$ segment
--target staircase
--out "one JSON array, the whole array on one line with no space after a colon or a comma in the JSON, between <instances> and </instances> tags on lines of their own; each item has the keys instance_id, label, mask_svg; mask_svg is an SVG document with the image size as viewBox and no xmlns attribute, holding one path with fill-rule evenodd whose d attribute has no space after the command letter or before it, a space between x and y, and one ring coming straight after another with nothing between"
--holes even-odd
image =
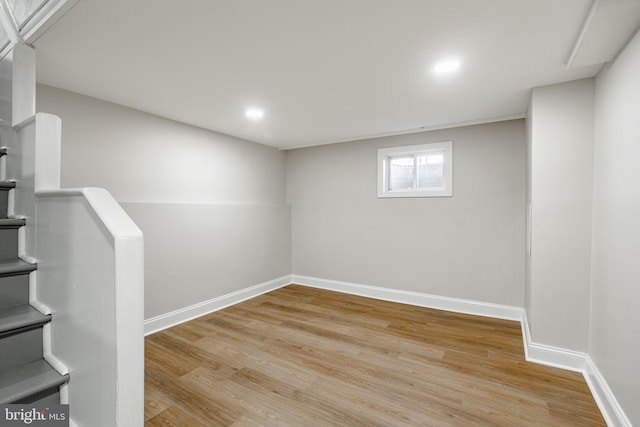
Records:
<instances>
[{"instance_id":1,"label":"staircase","mask_svg":"<svg viewBox=\"0 0 640 427\"><path fill-rule=\"evenodd\" d=\"M0 404L11 403L35 403L39 404L60 403L59 387L70 379L67 375L61 375L43 359L43 326L51 321L51 315L44 315L29 305L29 275L37 266L18 259L18 229L25 225L25 219L7 219L9 191L15 188L15 183L10 181L0 181ZM0 147L0 157L6 156L6 149Z\"/></svg>"}]
</instances>

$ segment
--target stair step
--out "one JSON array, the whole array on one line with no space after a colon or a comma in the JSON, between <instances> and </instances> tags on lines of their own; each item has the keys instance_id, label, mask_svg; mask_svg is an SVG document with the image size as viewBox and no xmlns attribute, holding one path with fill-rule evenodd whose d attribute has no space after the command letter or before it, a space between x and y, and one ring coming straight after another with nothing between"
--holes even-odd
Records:
<instances>
[{"instance_id":1,"label":"stair step","mask_svg":"<svg viewBox=\"0 0 640 427\"><path fill-rule=\"evenodd\" d=\"M54 404L61 404L61 399L59 391L59 386L57 386L53 389L45 390L37 394L31 395L27 398L21 399L15 403L20 404L28 404L36 406L46 406Z\"/></svg>"},{"instance_id":2,"label":"stair step","mask_svg":"<svg viewBox=\"0 0 640 427\"><path fill-rule=\"evenodd\" d=\"M0 227L0 260L13 260L18 258L18 247L19 249L18 236L19 232L18 228L4 228Z\"/></svg>"},{"instance_id":3,"label":"stair step","mask_svg":"<svg viewBox=\"0 0 640 427\"><path fill-rule=\"evenodd\" d=\"M9 190L15 187L15 182L7 181L0 181L0 218L7 218L8 214L9 194Z\"/></svg>"},{"instance_id":4,"label":"stair step","mask_svg":"<svg viewBox=\"0 0 640 427\"><path fill-rule=\"evenodd\" d=\"M0 278L0 310L16 306L29 304L29 275L23 274L24 275L19 275Z\"/></svg>"},{"instance_id":5,"label":"stair step","mask_svg":"<svg viewBox=\"0 0 640 427\"><path fill-rule=\"evenodd\" d=\"M0 310L0 337L6 335L15 333L38 327L50 321L51 317L50 315L45 315L36 310L32 307L28 305L21 305Z\"/></svg>"},{"instance_id":6,"label":"stair step","mask_svg":"<svg viewBox=\"0 0 640 427\"><path fill-rule=\"evenodd\" d=\"M12 276L17 275L26 274L31 272L37 269L37 264L33 264L17 259L11 260L0 260L0 277Z\"/></svg>"},{"instance_id":7,"label":"stair step","mask_svg":"<svg viewBox=\"0 0 640 427\"><path fill-rule=\"evenodd\" d=\"M41 324L39 327L25 330L12 334L6 334L0 337L0 369L5 370L13 369L25 364L39 360L43 357L43 328Z\"/></svg>"},{"instance_id":8,"label":"stair step","mask_svg":"<svg viewBox=\"0 0 640 427\"><path fill-rule=\"evenodd\" d=\"M0 218L0 229L12 229L19 228L25 225L26 221L25 219L18 219Z\"/></svg>"},{"instance_id":9,"label":"stair step","mask_svg":"<svg viewBox=\"0 0 640 427\"><path fill-rule=\"evenodd\" d=\"M18 255L18 229L25 225L26 221L23 219L18 219L0 218L0 260L16 259Z\"/></svg>"},{"instance_id":10,"label":"stair step","mask_svg":"<svg viewBox=\"0 0 640 427\"><path fill-rule=\"evenodd\" d=\"M50 389L56 388L69 381L69 375L61 375L50 366L43 358L39 360L4 371L0 371L0 404L14 403L26 399L30 396L37 394Z\"/></svg>"}]
</instances>

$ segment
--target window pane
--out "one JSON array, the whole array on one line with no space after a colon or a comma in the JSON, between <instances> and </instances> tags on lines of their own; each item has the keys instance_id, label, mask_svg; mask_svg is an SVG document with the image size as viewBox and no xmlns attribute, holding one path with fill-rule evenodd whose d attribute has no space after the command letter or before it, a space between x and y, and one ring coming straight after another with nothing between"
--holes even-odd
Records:
<instances>
[{"instance_id":1,"label":"window pane","mask_svg":"<svg viewBox=\"0 0 640 427\"><path fill-rule=\"evenodd\" d=\"M395 191L413 189L414 160L413 156L404 156L402 157L390 157L388 161L389 169L389 191Z\"/></svg>"},{"instance_id":2,"label":"window pane","mask_svg":"<svg viewBox=\"0 0 640 427\"><path fill-rule=\"evenodd\" d=\"M400 198L407 197L451 197L452 193L453 145L451 141L415 145L384 148L378 149L377 157L378 161L378 178L377 189L378 197Z\"/></svg>"},{"instance_id":3,"label":"window pane","mask_svg":"<svg viewBox=\"0 0 640 427\"><path fill-rule=\"evenodd\" d=\"M417 157L417 188L422 189L442 189L445 185L444 166L445 152L443 149L438 151L430 151Z\"/></svg>"}]
</instances>

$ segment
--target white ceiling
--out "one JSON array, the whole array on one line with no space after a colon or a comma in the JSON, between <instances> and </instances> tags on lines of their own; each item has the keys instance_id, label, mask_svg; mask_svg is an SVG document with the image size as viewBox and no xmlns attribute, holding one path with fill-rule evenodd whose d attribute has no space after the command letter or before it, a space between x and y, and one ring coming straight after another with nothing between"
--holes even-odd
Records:
<instances>
[{"instance_id":1,"label":"white ceiling","mask_svg":"<svg viewBox=\"0 0 640 427\"><path fill-rule=\"evenodd\" d=\"M566 66L592 6L592 0L201 0L179 1L157 0L81 0L36 42L39 82L153 113L161 116L279 148L307 146L397 133L524 116L532 87L594 76L602 65ZM463 62L458 74L438 79L430 70L438 60L454 56ZM249 106L259 106L267 112L261 121L251 123L243 114Z\"/></svg>"}]
</instances>

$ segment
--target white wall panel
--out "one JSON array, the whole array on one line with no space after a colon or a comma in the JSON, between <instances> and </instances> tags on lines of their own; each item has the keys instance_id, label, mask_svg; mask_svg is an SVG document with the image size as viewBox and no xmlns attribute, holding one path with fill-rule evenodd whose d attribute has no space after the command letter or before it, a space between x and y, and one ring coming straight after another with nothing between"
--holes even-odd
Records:
<instances>
[{"instance_id":1,"label":"white wall panel","mask_svg":"<svg viewBox=\"0 0 640 427\"><path fill-rule=\"evenodd\" d=\"M596 84L593 234L593 249L591 323L589 353L629 420L628 425L640 425L640 364L640 311L637 306L640 299L640 186L640 170L638 163L640 148L640 36L636 36L618 59L596 79Z\"/></svg>"},{"instance_id":2,"label":"white wall panel","mask_svg":"<svg viewBox=\"0 0 640 427\"><path fill-rule=\"evenodd\" d=\"M138 425L142 420L144 370L143 329L143 240L140 231L105 190L99 189L61 190L37 197L38 219L35 226L38 240L36 255L38 259L36 299L51 310L53 318L50 327L51 340L46 347L57 361L69 369L72 381L67 389L72 418L78 425L115 426Z\"/></svg>"},{"instance_id":3,"label":"white wall panel","mask_svg":"<svg viewBox=\"0 0 640 427\"><path fill-rule=\"evenodd\" d=\"M528 291L530 308L528 312L532 342L580 352L587 351L590 289L590 265L593 162L593 79L587 79L574 82L533 89L530 116L531 135L530 146L531 249Z\"/></svg>"}]
</instances>

